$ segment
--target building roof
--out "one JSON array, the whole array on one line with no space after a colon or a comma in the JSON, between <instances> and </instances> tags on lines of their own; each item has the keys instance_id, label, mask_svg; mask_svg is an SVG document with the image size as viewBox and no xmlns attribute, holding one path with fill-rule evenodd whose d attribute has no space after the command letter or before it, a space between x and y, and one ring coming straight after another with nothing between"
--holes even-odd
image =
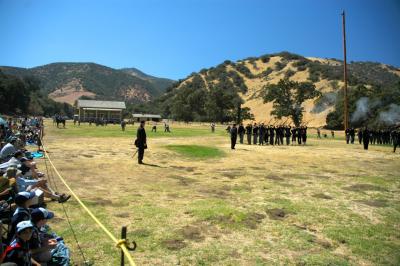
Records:
<instances>
[{"instance_id":1,"label":"building roof","mask_svg":"<svg viewBox=\"0 0 400 266\"><path fill-rule=\"evenodd\" d=\"M125 102L113 101L105 101L87 100L78 100L77 103L77 107L80 108L98 108L105 109L103 108L110 109L126 109Z\"/></svg>"},{"instance_id":2,"label":"building roof","mask_svg":"<svg viewBox=\"0 0 400 266\"><path fill-rule=\"evenodd\" d=\"M144 114L138 113L140 114L132 114L133 118L160 118L161 120L161 115L148 114Z\"/></svg>"}]
</instances>

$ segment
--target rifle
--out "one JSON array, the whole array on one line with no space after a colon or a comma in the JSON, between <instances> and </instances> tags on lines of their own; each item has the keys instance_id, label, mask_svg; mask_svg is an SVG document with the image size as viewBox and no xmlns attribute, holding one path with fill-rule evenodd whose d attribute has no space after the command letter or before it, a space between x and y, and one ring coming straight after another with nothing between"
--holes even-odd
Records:
<instances>
[{"instance_id":1,"label":"rifle","mask_svg":"<svg viewBox=\"0 0 400 266\"><path fill-rule=\"evenodd\" d=\"M286 126L285 125L290 118L289 116L282 125L282 126Z\"/></svg>"},{"instance_id":2,"label":"rifle","mask_svg":"<svg viewBox=\"0 0 400 266\"><path fill-rule=\"evenodd\" d=\"M314 119L311 119L306 122L304 122L300 125L303 126L305 126L303 125L307 126L309 122L310 122Z\"/></svg>"}]
</instances>

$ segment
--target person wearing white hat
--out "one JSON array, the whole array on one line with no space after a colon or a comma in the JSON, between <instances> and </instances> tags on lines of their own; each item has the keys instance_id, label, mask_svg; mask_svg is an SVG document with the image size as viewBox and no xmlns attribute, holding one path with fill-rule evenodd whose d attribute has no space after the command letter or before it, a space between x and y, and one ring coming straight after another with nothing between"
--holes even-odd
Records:
<instances>
[{"instance_id":1,"label":"person wearing white hat","mask_svg":"<svg viewBox=\"0 0 400 266\"><path fill-rule=\"evenodd\" d=\"M10 262L15 263L20 266L29 266L33 265L38 266L41 265L35 261L35 260L31 258L31 254L29 250L29 245L28 241L31 239L33 230L33 224L29 221L22 221L17 224L16 229L16 236L7 248L3 254L3 262Z\"/></svg>"}]
</instances>

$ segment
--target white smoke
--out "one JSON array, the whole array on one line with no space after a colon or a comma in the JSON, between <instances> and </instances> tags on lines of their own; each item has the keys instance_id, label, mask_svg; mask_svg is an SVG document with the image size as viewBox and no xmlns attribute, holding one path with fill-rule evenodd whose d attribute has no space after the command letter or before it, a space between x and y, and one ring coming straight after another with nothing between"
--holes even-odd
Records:
<instances>
[{"instance_id":1,"label":"white smoke","mask_svg":"<svg viewBox=\"0 0 400 266\"><path fill-rule=\"evenodd\" d=\"M332 106L336 103L337 97L337 93L333 92L329 92L324 94L323 95L319 100L315 101L315 104L312 110L310 111L313 113L320 113L322 112L331 106Z\"/></svg>"},{"instance_id":2,"label":"white smoke","mask_svg":"<svg viewBox=\"0 0 400 266\"><path fill-rule=\"evenodd\" d=\"M361 97L356 103L356 108L355 112L351 115L351 122L354 123L367 119L370 112L371 108L374 108L380 105L382 103L378 100L375 100L371 101L366 97Z\"/></svg>"},{"instance_id":3,"label":"white smoke","mask_svg":"<svg viewBox=\"0 0 400 266\"><path fill-rule=\"evenodd\" d=\"M367 115L369 111L369 98L365 97L361 97L356 103L356 108L355 112L351 115L351 122L354 123L364 119L367 118Z\"/></svg>"},{"instance_id":4,"label":"white smoke","mask_svg":"<svg viewBox=\"0 0 400 266\"><path fill-rule=\"evenodd\" d=\"M391 104L389 105L389 109L388 111L380 112L379 116L379 120L384 123L388 125L392 125L397 123L400 122L400 106L399 106L395 104Z\"/></svg>"}]
</instances>

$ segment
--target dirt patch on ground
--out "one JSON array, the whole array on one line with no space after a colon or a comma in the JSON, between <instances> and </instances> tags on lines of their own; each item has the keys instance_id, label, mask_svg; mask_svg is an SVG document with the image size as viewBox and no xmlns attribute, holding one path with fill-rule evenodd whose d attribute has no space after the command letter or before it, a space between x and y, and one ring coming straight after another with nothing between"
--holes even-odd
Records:
<instances>
[{"instance_id":1,"label":"dirt patch on ground","mask_svg":"<svg viewBox=\"0 0 400 266\"><path fill-rule=\"evenodd\" d=\"M194 241L199 242L204 240L204 236L202 235L202 231L199 227L193 226L186 226L181 229L181 232L180 232L185 239L193 240Z\"/></svg>"},{"instance_id":2,"label":"dirt patch on ground","mask_svg":"<svg viewBox=\"0 0 400 266\"><path fill-rule=\"evenodd\" d=\"M228 194L230 193L226 192L230 190L220 189L202 189L198 191L200 192L200 193L217 198L226 198L230 195Z\"/></svg>"},{"instance_id":3,"label":"dirt patch on ground","mask_svg":"<svg viewBox=\"0 0 400 266\"><path fill-rule=\"evenodd\" d=\"M332 248L332 244L328 241L324 239L316 237L315 235L314 237L309 240L309 242L312 242L317 244L321 246L326 249Z\"/></svg>"},{"instance_id":4,"label":"dirt patch on ground","mask_svg":"<svg viewBox=\"0 0 400 266\"><path fill-rule=\"evenodd\" d=\"M285 179L279 176L273 174L269 174L271 175L266 176L266 179L276 181L284 181Z\"/></svg>"},{"instance_id":5,"label":"dirt patch on ground","mask_svg":"<svg viewBox=\"0 0 400 266\"><path fill-rule=\"evenodd\" d=\"M262 221L266 216L266 215L258 213L252 212L254 213L248 213L247 217L243 220L244 225L249 228L252 229L256 229L258 224L260 224Z\"/></svg>"},{"instance_id":6,"label":"dirt patch on ground","mask_svg":"<svg viewBox=\"0 0 400 266\"><path fill-rule=\"evenodd\" d=\"M185 242L183 240L179 239L167 239L163 241L162 240L162 245L166 248L170 250L179 250L187 246Z\"/></svg>"},{"instance_id":7,"label":"dirt patch on ground","mask_svg":"<svg viewBox=\"0 0 400 266\"><path fill-rule=\"evenodd\" d=\"M197 167L191 167L175 166L170 166L170 167L175 169L184 170L189 172L193 172L196 168Z\"/></svg>"},{"instance_id":8,"label":"dirt patch on ground","mask_svg":"<svg viewBox=\"0 0 400 266\"><path fill-rule=\"evenodd\" d=\"M235 179L239 177L244 175L244 171L240 169L232 169L228 170L226 169L224 170L219 170L218 172L224 177L226 177L230 179Z\"/></svg>"},{"instance_id":9,"label":"dirt patch on ground","mask_svg":"<svg viewBox=\"0 0 400 266\"><path fill-rule=\"evenodd\" d=\"M276 208L272 209L267 209L266 212L268 215L270 219L277 220L282 220L287 217L288 213L283 209Z\"/></svg>"},{"instance_id":10,"label":"dirt patch on ground","mask_svg":"<svg viewBox=\"0 0 400 266\"><path fill-rule=\"evenodd\" d=\"M363 204L374 207L387 207L387 200L356 200L355 202Z\"/></svg>"},{"instance_id":11,"label":"dirt patch on ground","mask_svg":"<svg viewBox=\"0 0 400 266\"><path fill-rule=\"evenodd\" d=\"M149 230L145 229L137 229L133 231L132 234L137 237L146 237L150 236L151 232Z\"/></svg>"},{"instance_id":12,"label":"dirt patch on ground","mask_svg":"<svg viewBox=\"0 0 400 266\"><path fill-rule=\"evenodd\" d=\"M179 181L179 184L183 186L188 186L193 183L198 182L194 179L181 176L174 175L172 176L168 176L168 178L174 179Z\"/></svg>"},{"instance_id":13,"label":"dirt patch on ground","mask_svg":"<svg viewBox=\"0 0 400 266\"><path fill-rule=\"evenodd\" d=\"M323 199L333 199L332 197L323 193L315 193L317 194L313 194L312 197Z\"/></svg>"},{"instance_id":14,"label":"dirt patch on ground","mask_svg":"<svg viewBox=\"0 0 400 266\"><path fill-rule=\"evenodd\" d=\"M92 200L91 203L95 205L106 206L110 206L114 203L111 200L99 198L96 198Z\"/></svg>"},{"instance_id":15,"label":"dirt patch on ground","mask_svg":"<svg viewBox=\"0 0 400 266\"><path fill-rule=\"evenodd\" d=\"M228 177L230 179L234 179L238 178L241 174L241 173L232 172L229 172L221 174L225 177Z\"/></svg>"},{"instance_id":16,"label":"dirt patch on ground","mask_svg":"<svg viewBox=\"0 0 400 266\"><path fill-rule=\"evenodd\" d=\"M124 218L128 218L130 216L129 213L119 213L114 215L117 217Z\"/></svg>"},{"instance_id":17,"label":"dirt patch on ground","mask_svg":"<svg viewBox=\"0 0 400 266\"><path fill-rule=\"evenodd\" d=\"M381 187L369 184L356 184L348 187L344 187L343 189L353 191L359 192L370 191L385 191L387 190Z\"/></svg>"}]
</instances>

